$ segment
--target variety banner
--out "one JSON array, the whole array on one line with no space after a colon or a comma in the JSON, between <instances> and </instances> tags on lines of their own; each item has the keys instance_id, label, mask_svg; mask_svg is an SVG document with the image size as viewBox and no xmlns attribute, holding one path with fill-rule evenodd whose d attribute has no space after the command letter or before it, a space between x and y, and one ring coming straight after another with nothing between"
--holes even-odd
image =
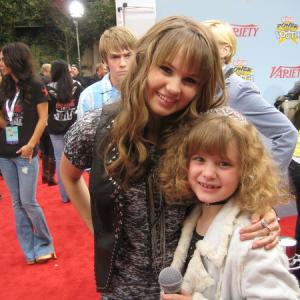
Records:
<instances>
[{"instance_id":1,"label":"variety banner","mask_svg":"<svg viewBox=\"0 0 300 300\"><path fill-rule=\"evenodd\" d=\"M204 1L200 0L165 0L161 1L156 1L156 19L158 20L171 15L182 15L189 16L197 20L216 19L230 23L238 40L237 52L233 60L233 64L237 74L247 80L253 81L259 88L265 99L272 104L279 95L286 94L292 87L296 81L300 80L300 0L287 0L283 1L269 0L229 0L225 1L217 0Z\"/></svg>"}]
</instances>

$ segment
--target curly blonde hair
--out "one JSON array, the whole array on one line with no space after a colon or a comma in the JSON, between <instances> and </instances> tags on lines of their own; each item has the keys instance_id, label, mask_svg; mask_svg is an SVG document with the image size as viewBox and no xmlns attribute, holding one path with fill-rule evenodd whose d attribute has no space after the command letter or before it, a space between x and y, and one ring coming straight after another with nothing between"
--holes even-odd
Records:
<instances>
[{"instance_id":1,"label":"curly blonde hair","mask_svg":"<svg viewBox=\"0 0 300 300\"><path fill-rule=\"evenodd\" d=\"M129 182L139 179L144 174L148 158L147 141L145 134L151 118L151 114L147 105L147 82L149 70L152 66L159 66L168 61L172 61L179 52L184 53L184 60L182 64L189 67L199 78L200 86L199 91L192 101L183 110L164 119L161 137L167 132L173 132L182 124L188 121L192 116L196 116L212 107L217 107L223 104L225 100L225 86L219 56L218 48L209 30L204 26L186 17L174 17L164 19L153 26L137 43L135 53L132 57L131 64L127 75L122 84L121 91L121 110L115 120L111 133L112 140L106 151L106 155L113 147L117 147L119 156L114 162L106 167L108 173L113 177L118 178L125 188Z\"/></svg>"},{"instance_id":2,"label":"curly blonde hair","mask_svg":"<svg viewBox=\"0 0 300 300\"><path fill-rule=\"evenodd\" d=\"M249 212L264 212L271 206L281 203L286 203L289 199L289 195L283 192L279 173L261 141L256 128L252 125L245 121L215 113L206 113L180 130L176 136L171 137L165 145L166 151L160 161L160 165L159 172L161 188L168 202L194 198L195 196L189 186L188 179L188 170L190 158L199 151L219 155L223 158L228 158L227 147L231 140L235 140L240 155L241 169L239 187L235 194L234 199L241 210Z\"/></svg>"}]
</instances>

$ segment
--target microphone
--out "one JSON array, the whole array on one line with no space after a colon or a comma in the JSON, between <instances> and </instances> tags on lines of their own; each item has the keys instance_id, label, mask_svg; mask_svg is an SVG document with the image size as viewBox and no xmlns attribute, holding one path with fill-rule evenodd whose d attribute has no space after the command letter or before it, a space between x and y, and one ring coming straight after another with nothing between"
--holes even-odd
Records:
<instances>
[{"instance_id":1,"label":"microphone","mask_svg":"<svg viewBox=\"0 0 300 300\"><path fill-rule=\"evenodd\" d=\"M183 279L181 273L176 269L172 267L165 267L160 273L158 279L159 284L161 288L165 294L175 294L180 292L181 290L182 281Z\"/></svg>"}]
</instances>

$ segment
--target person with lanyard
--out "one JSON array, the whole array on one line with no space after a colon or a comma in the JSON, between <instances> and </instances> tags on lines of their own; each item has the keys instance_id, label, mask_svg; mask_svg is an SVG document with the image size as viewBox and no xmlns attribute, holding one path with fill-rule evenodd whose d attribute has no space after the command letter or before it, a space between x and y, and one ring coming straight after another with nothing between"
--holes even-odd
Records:
<instances>
[{"instance_id":1,"label":"person with lanyard","mask_svg":"<svg viewBox=\"0 0 300 300\"><path fill-rule=\"evenodd\" d=\"M287 181L287 170L292 158L294 149L297 142L297 131L288 118L281 113L272 105L264 99L256 85L251 80L245 80L234 72L235 70L232 61L237 49L237 39L230 24L217 20L206 20L201 23L209 28L213 34L217 42L225 79L226 86L228 94L228 105L242 114L260 131L270 150L271 155L281 170L283 180Z\"/></svg>"},{"instance_id":2,"label":"person with lanyard","mask_svg":"<svg viewBox=\"0 0 300 300\"><path fill-rule=\"evenodd\" d=\"M47 122L48 112L48 93L46 88L34 73L32 57L29 47L23 43L18 42L8 44L3 47L0 53L0 68L4 75L0 103L0 109L5 122L0 122L2 129L0 133L0 168L11 195L16 222L17 237L25 256L27 264L43 263L55 257L53 242L44 214L36 198L36 193L39 163L37 154L38 150L38 143Z\"/></svg>"},{"instance_id":3,"label":"person with lanyard","mask_svg":"<svg viewBox=\"0 0 300 300\"><path fill-rule=\"evenodd\" d=\"M173 135L193 117L197 117L210 108L223 105L225 95L224 91L225 87L217 46L210 32L207 28L188 18L174 16L159 21L139 40L132 56L128 72L121 85L121 100L89 113L74 123L65 136L65 147L61 162L61 173L65 188L73 204L94 234L95 244L95 269L97 289L101 294L103 300L148 299L159 299L160 293L158 282L158 275L161 269L170 264L180 233L180 226L191 206L188 202L181 205L168 205L160 191L157 173L157 165L162 153L162 148L167 136ZM265 238L254 240L253 247L273 247L277 242L278 225L274 211L270 210L263 216L274 234L268 235L259 221L259 215L253 215L253 224L242 230L241 239L250 239L261 236ZM84 169L91 167L89 190L82 176Z\"/></svg>"}]
</instances>

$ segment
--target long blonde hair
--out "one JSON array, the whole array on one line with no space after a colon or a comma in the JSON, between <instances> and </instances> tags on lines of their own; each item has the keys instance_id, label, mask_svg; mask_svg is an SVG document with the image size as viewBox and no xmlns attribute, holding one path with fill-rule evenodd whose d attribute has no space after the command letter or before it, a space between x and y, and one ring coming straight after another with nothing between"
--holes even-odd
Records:
<instances>
[{"instance_id":1,"label":"long blonde hair","mask_svg":"<svg viewBox=\"0 0 300 300\"><path fill-rule=\"evenodd\" d=\"M230 141L234 140L238 148L241 163L240 184L238 189L235 194L234 198L239 207L243 210L249 212L263 212L268 208L279 203L284 203L288 201L289 197L288 193L282 190L281 178L278 171L262 143L255 127L247 122L238 120L232 117L224 116L214 113L207 113L179 131L176 136L171 137L166 146L167 150L160 162L160 180L161 188L167 201L170 202L194 198L194 194L190 188L188 182L188 168L191 157L200 151L206 153L219 155L223 158L227 158L228 153L227 148Z\"/></svg>"},{"instance_id":2,"label":"long blonde hair","mask_svg":"<svg viewBox=\"0 0 300 300\"><path fill-rule=\"evenodd\" d=\"M180 112L165 118L161 135L169 129L169 132L184 123L190 118L206 111L210 108L223 105L225 97L225 86L217 46L209 30L198 23L188 18L175 16L164 19L156 24L138 41L135 53L132 58L128 73L122 84L121 91L121 110L115 120L111 133L111 142L107 149L106 154L115 146L118 150L118 158L111 164L105 167L111 176L120 180L125 188L129 182L137 180L144 174L148 157L147 142L145 132L150 120L150 114L147 105L147 81L149 70L152 66L159 66L167 61L171 61L179 52L184 53L184 64L190 67L199 77L200 86L199 91L189 105Z\"/></svg>"},{"instance_id":3,"label":"long blonde hair","mask_svg":"<svg viewBox=\"0 0 300 300\"><path fill-rule=\"evenodd\" d=\"M227 64L231 63L232 60L236 52L237 48L237 39L235 35L232 27L229 23L220 21L218 20L208 20L201 22L201 23L209 28L213 34L215 39L216 39L217 43L221 44L225 44L229 46L230 47L230 51L226 57L224 58L224 62Z\"/></svg>"}]
</instances>

